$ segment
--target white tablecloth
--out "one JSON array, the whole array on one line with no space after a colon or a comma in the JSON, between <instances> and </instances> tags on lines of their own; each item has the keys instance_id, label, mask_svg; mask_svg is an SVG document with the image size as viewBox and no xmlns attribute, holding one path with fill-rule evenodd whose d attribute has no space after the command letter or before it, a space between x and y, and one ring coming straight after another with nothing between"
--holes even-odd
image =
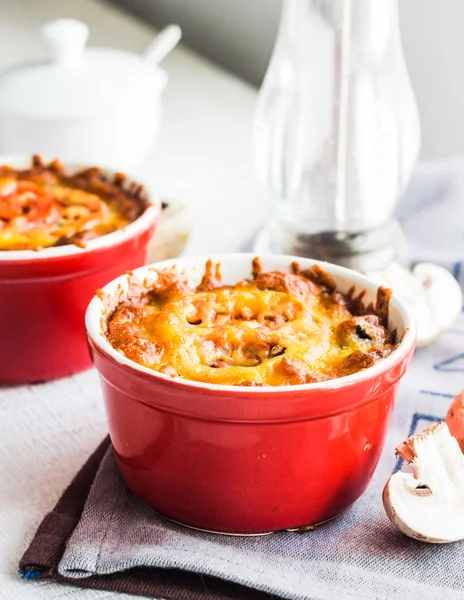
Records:
<instances>
[{"instance_id":1,"label":"white tablecloth","mask_svg":"<svg viewBox=\"0 0 464 600\"><path fill-rule=\"evenodd\" d=\"M158 148L137 170L137 174L159 189L165 198L178 198L192 206L196 229L186 251L191 254L238 251L248 243L264 220L269 198L256 181L253 167L251 137L251 125L256 96L255 90L181 46L165 61L171 82L165 95L164 123ZM89 371L71 378L35 386L0 387L0 599L51 600L59 598L111 598L115 594L82 590L38 581L25 583L19 580L16 570L20 558L42 518L53 506L78 469L106 433L106 423L96 373ZM152 29L105 4L89 0L0 0L0 66L39 55L42 51L35 29L45 20L65 16L78 18L87 22L91 30L91 43L117 46L136 51L141 51L155 33ZM413 236L422 232L415 226L416 207L404 221L408 235L421 254L415 258L429 258L427 251L433 245L435 258L449 264L463 255L460 248L462 236L453 236L452 244L431 226L426 246L419 246ZM442 194L441 180L434 177L431 186L426 185L426 202L421 202L421 210L430 211L429 217L435 223L433 210L442 211L443 205L432 206L434 197ZM448 200L448 212L455 214L462 200L460 195ZM463 179L459 168L453 181L457 184ZM445 403L450 402L447 394L442 394ZM452 396L458 390L444 390ZM459 327L450 336L462 333Z\"/></svg>"}]
</instances>

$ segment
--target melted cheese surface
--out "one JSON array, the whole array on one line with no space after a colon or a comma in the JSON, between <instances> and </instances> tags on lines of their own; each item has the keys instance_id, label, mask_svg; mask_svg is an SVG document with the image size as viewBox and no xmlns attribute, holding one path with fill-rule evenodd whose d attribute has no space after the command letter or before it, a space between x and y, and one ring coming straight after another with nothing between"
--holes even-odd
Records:
<instances>
[{"instance_id":1,"label":"melted cheese surface","mask_svg":"<svg viewBox=\"0 0 464 600\"><path fill-rule=\"evenodd\" d=\"M378 303L379 315L365 309L359 300L339 293L328 275L322 271L285 273L277 271L262 273L255 267L253 279L242 281L233 286L222 286L218 270L209 262L201 284L195 289L190 287L185 278L174 272L160 272L156 284L146 287L136 284L128 299L118 303L107 319L107 338L114 347L129 358L152 369L175 377L218 384L237 385L293 385L331 379L359 371L370 366L394 350L389 332L381 323L385 306L383 299ZM361 314L354 315L352 311L355 306Z\"/></svg>"},{"instance_id":2,"label":"melted cheese surface","mask_svg":"<svg viewBox=\"0 0 464 600\"><path fill-rule=\"evenodd\" d=\"M0 251L11 250L37 250L53 246L70 244L83 245L90 239L101 236L122 228L137 217L141 213L136 201L126 197L120 187L102 179L99 171L90 169L75 176L68 176L57 162L49 166L39 163L28 170L18 171L6 166L0 167Z\"/></svg>"}]
</instances>

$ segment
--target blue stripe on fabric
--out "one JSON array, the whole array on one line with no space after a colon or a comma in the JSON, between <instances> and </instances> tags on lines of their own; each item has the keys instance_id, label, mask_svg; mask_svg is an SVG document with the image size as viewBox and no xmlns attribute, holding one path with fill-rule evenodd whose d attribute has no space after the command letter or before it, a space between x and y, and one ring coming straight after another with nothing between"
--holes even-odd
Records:
<instances>
[{"instance_id":1,"label":"blue stripe on fabric","mask_svg":"<svg viewBox=\"0 0 464 600\"><path fill-rule=\"evenodd\" d=\"M456 280L459 282L461 276L462 268L462 262L458 262L454 264L452 269L452 273Z\"/></svg>"},{"instance_id":2,"label":"blue stripe on fabric","mask_svg":"<svg viewBox=\"0 0 464 600\"><path fill-rule=\"evenodd\" d=\"M433 366L435 370L447 372L464 372L464 353L460 353L460 354L453 356L438 363ZM458 368L450 368L448 366L462 360L463 362L463 366Z\"/></svg>"},{"instance_id":3,"label":"blue stripe on fabric","mask_svg":"<svg viewBox=\"0 0 464 600\"><path fill-rule=\"evenodd\" d=\"M453 399L455 398L455 394L450 394L429 390L420 390L420 393L423 394L440 397Z\"/></svg>"},{"instance_id":4,"label":"blue stripe on fabric","mask_svg":"<svg viewBox=\"0 0 464 600\"><path fill-rule=\"evenodd\" d=\"M30 580L36 579L40 577L41 575L41 571L33 568L26 570L20 569L22 570L18 570L18 574L19 574L21 579Z\"/></svg>"}]
</instances>

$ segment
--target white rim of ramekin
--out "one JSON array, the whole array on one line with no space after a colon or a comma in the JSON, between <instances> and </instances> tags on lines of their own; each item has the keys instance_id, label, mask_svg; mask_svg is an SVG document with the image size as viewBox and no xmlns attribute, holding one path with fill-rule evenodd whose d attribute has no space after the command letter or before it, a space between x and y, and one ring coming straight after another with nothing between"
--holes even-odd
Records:
<instances>
[{"instance_id":1,"label":"white rim of ramekin","mask_svg":"<svg viewBox=\"0 0 464 600\"><path fill-rule=\"evenodd\" d=\"M290 394L297 391L337 389L355 384L368 379L372 379L388 370L405 358L415 344L416 330L414 320L404 305L393 294L389 305L397 309L404 323L403 330L407 330L398 347L388 356L367 369L354 374L322 382L284 386L249 387L207 383L169 376L140 365L124 356L112 347L103 334L101 326L103 316L104 306L99 297L95 296L88 306L85 317L85 325L90 338L101 350L109 355L117 362L140 372L174 385L219 392L270 394L276 390ZM259 255L263 261L275 262L275 269L289 267L292 261L297 261L305 268L318 264L330 274L348 276L359 291L363 289L377 290L380 285L366 276L346 268L321 261L286 255L267 255ZM141 280L148 275L151 269L157 270L176 265L181 266L194 266L202 269L209 258L222 264L229 264L237 261L249 263L251 272L251 261L257 255L252 253L229 254L180 258L157 262L137 269L132 272ZM119 285L128 279L129 275L125 274L110 282L102 289L108 294L116 291Z\"/></svg>"},{"instance_id":2,"label":"white rim of ramekin","mask_svg":"<svg viewBox=\"0 0 464 600\"><path fill-rule=\"evenodd\" d=\"M161 208L161 203L155 191L151 189L140 179L125 171L119 171L106 166L76 162L65 162L61 164L71 173L88 168L97 167L106 175L110 177L119 172L123 172L127 177L127 183L132 182L143 185L148 199L147 207L141 215L134 221L122 228L106 235L88 241L83 249L73 244L54 247L45 248L38 250L0 250L0 263L20 261L43 260L54 258L85 254L91 252L117 245L133 237L144 231L151 225ZM31 166L32 156L10 155L0 155L0 165L7 165L12 167L25 169ZM46 165L54 159L42 157Z\"/></svg>"}]
</instances>

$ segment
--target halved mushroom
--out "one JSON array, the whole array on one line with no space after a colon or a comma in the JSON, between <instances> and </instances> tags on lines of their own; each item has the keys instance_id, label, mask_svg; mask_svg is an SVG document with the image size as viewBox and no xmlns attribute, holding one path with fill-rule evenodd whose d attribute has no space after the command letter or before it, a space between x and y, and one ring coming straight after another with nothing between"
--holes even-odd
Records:
<instances>
[{"instance_id":1,"label":"halved mushroom","mask_svg":"<svg viewBox=\"0 0 464 600\"><path fill-rule=\"evenodd\" d=\"M418 540L431 543L446 543L464 540L464 457L455 438L451 436L447 424L442 421L410 437L396 449L397 455L402 457L412 468L413 473L398 472L391 476L383 490L383 504L388 517L405 535Z\"/></svg>"},{"instance_id":2,"label":"halved mushroom","mask_svg":"<svg viewBox=\"0 0 464 600\"><path fill-rule=\"evenodd\" d=\"M451 434L458 442L463 453L464 453L464 391L456 396L448 411L446 418L446 422L449 428Z\"/></svg>"}]
</instances>

